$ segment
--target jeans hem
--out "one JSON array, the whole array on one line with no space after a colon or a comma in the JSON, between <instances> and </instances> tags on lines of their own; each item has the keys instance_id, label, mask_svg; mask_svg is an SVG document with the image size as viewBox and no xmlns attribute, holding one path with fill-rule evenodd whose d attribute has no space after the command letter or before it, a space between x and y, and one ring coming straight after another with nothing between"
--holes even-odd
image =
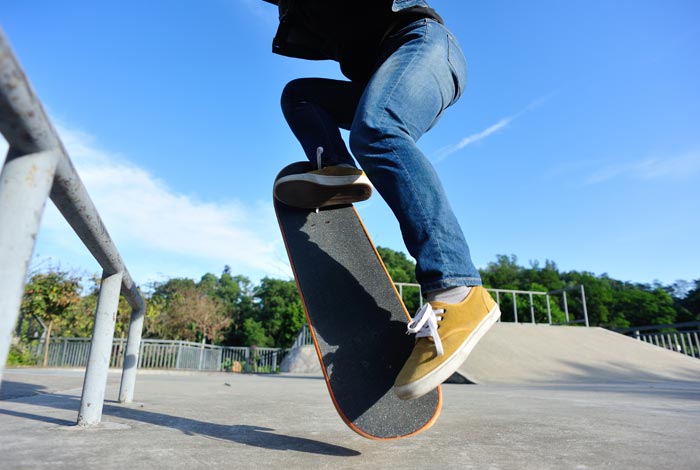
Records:
<instances>
[{"instance_id":1,"label":"jeans hem","mask_svg":"<svg viewBox=\"0 0 700 470\"><path fill-rule=\"evenodd\" d=\"M430 291L446 289L447 288L464 286L469 287L478 286L482 286L482 280L477 277L458 277L456 278L449 278L436 281L422 285L421 288L423 295Z\"/></svg>"}]
</instances>

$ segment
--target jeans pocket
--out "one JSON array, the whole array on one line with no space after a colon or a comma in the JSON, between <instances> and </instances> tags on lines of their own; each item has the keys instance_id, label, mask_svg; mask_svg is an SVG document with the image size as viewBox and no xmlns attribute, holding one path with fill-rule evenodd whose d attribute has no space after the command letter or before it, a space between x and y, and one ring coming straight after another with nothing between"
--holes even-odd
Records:
<instances>
[{"instance_id":1,"label":"jeans pocket","mask_svg":"<svg viewBox=\"0 0 700 470\"><path fill-rule=\"evenodd\" d=\"M462 94L466 85L467 77L467 68L466 59L461 48L455 39L448 33L448 62L450 66L455 86L455 94L453 104Z\"/></svg>"}]
</instances>

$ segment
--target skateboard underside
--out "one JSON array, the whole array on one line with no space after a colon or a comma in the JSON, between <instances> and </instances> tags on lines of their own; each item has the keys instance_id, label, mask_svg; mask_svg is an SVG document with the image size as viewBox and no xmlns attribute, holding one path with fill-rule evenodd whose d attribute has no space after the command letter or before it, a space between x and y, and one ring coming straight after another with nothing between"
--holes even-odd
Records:
<instances>
[{"instance_id":1,"label":"skateboard underside","mask_svg":"<svg viewBox=\"0 0 700 470\"><path fill-rule=\"evenodd\" d=\"M405 334L407 314L395 288L354 208L347 206L317 211L292 208L275 201L275 207L289 256L333 403L341 417L353 430L366 437L378 439L389 439L407 436L428 428L437 418L441 405L441 391L437 389L419 399L408 401L400 400L391 390L396 377L412 349L413 337ZM294 164L284 169L278 177L303 170L307 164Z\"/></svg>"}]
</instances>

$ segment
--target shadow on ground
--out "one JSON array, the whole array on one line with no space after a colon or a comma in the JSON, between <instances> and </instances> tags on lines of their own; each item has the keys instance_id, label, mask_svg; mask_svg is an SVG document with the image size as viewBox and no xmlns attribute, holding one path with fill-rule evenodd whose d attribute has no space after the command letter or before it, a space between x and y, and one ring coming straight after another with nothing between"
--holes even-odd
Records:
<instances>
[{"instance_id":1,"label":"shadow on ground","mask_svg":"<svg viewBox=\"0 0 700 470\"><path fill-rule=\"evenodd\" d=\"M352 449L306 438L277 434L274 429L251 425L224 425L148 411L131 407L139 405L122 405L112 401L106 401L102 414L124 419L177 430L187 435L202 436L219 440L226 440L250 446L279 451L293 451L332 456L350 457L362 454ZM39 406L79 412L80 398L59 393L43 393L44 387L39 385L12 381L3 381L3 400L24 398L39 395L44 395L28 404ZM76 422L58 418L25 412L0 408L0 414L20 418L34 420L61 426L75 426Z\"/></svg>"}]
</instances>

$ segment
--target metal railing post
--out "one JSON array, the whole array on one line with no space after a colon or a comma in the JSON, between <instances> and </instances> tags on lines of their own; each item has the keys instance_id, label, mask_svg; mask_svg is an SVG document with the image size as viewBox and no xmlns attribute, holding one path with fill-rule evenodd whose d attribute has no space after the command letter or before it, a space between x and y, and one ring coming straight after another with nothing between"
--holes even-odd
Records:
<instances>
[{"instance_id":1,"label":"metal railing post","mask_svg":"<svg viewBox=\"0 0 700 470\"><path fill-rule=\"evenodd\" d=\"M499 292L500 291L496 290L496 302L500 307L500 299ZM499 316L498 321L500 324L501 320L501 316Z\"/></svg>"},{"instance_id":2,"label":"metal railing post","mask_svg":"<svg viewBox=\"0 0 700 470\"><path fill-rule=\"evenodd\" d=\"M0 381L9 350L13 330L18 317L27 273L41 219L51 187L60 154L54 151L40 152L18 157L12 157L12 148L0 172Z\"/></svg>"},{"instance_id":3,"label":"metal railing post","mask_svg":"<svg viewBox=\"0 0 700 470\"><path fill-rule=\"evenodd\" d=\"M133 399L137 370L139 361L139 357L145 311L145 304L136 309L132 309L126 349L123 356L123 367L118 401L122 403L131 403Z\"/></svg>"},{"instance_id":4,"label":"metal railing post","mask_svg":"<svg viewBox=\"0 0 700 470\"><path fill-rule=\"evenodd\" d=\"M123 273L119 272L115 274L104 273L99 293L91 344L77 424L81 426L87 426L99 423L101 419L112 346Z\"/></svg>"},{"instance_id":5,"label":"metal railing post","mask_svg":"<svg viewBox=\"0 0 700 470\"><path fill-rule=\"evenodd\" d=\"M563 301L565 313L565 320L568 325L569 321L569 315L567 299L566 290L564 290L562 291L563 297Z\"/></svg>"},{"instance_id":6,"label":"metal railing post","mask_svg":"<svg viewBox=\"0 0 700 470\"><path fill-rule=\"evenodd\" d=\"M582 283L580 286L581 291L582 303L583 312L584 316L585 324L586 327L589 327L589 322L587 309L585 295L584 285Z\"/></svg>"}]
</instances>

